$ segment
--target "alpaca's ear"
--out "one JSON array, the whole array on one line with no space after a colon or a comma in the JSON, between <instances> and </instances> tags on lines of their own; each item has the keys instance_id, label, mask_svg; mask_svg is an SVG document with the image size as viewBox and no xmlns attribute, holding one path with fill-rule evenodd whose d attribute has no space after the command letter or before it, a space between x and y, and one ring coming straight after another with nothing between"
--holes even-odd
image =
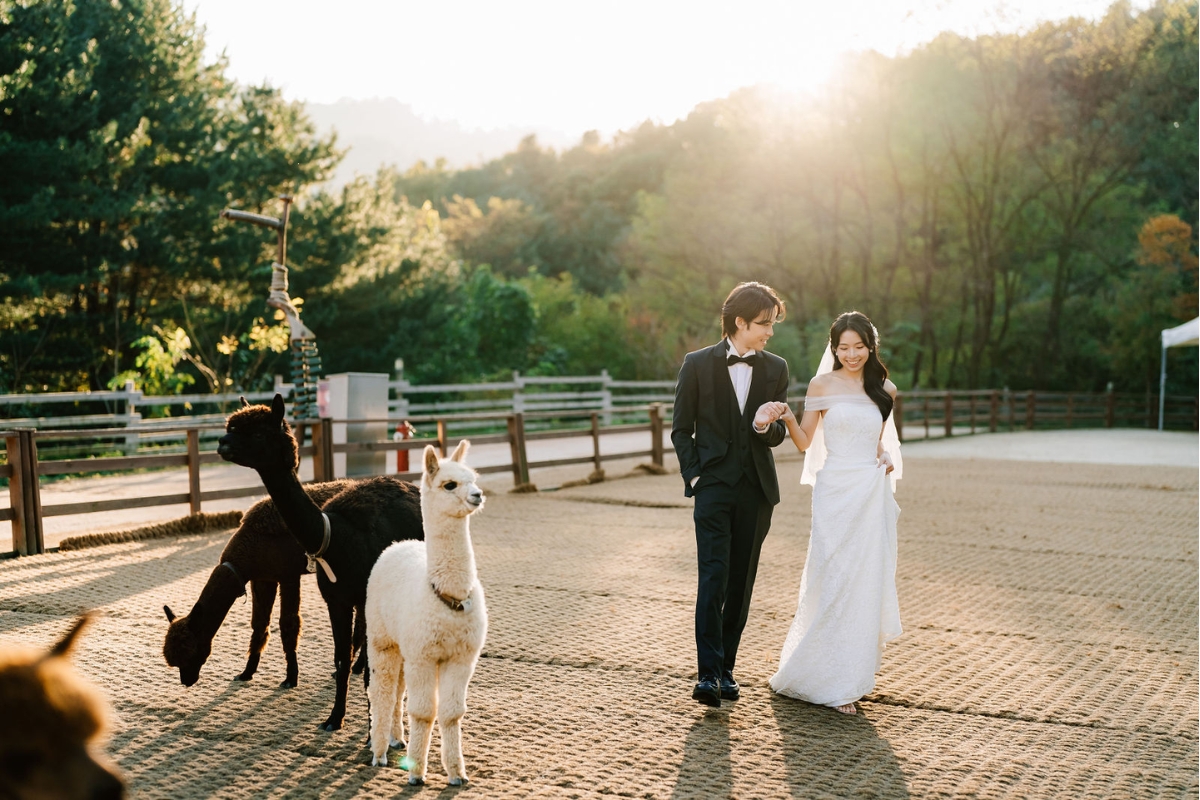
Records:
<instances>
[{"instance_id":1,"label":"alpaca's ear","mask_svg":"<svg viewBox=\"0 0 1200 800\"><path fill-rule=\"evenodd\" d=\"M423 456L424 466L425 473L431 477L436 474L439 468L439 460L437 450L430 445L426 445Z\"/></svg>"},{"instance_id":2,"label":"alpaca's ear","mask_svg":"<svg viewBox=\"0 0 1200 800\"><path fill-rule=\"evenodd\" d=\"M451 455L450 460L457 462L464 462L470 446L469 440L463 438L459 443Z\"/></svg>"},{"instance_id":3,"label":"alpaca's ear","mask_svg":"<svg viewBox=\"0 0 1200 800\"><path fill-rule=\"evenodd\" d=\"M272 412L272 417L275 422L282 422L285 415L285 404L281 394L277 393L276 394L273 399L271 408Z\"/></svg>"},{"instance_id":4,"label":"alpaca's ear","mask_svg":"<svg viewBox=\"0 0 1200 800\"><path fill-rule=\"evenodd\" d=\"M167 619L169 623L173 623L176 619L176 615L172 611L167 605L164 605L163 608Z\"/></svg>"},{"instance_id":5,"label":"alpaca's ear","mask_svg":"<svg viewBox=\"0 0 1200 800\"><path fill-rule=\"evenodd\" d=\"M49 657L55 657L62 656L70 652L78 635L90 620L90 614L83 614L76 622L68 632L53 647L49 653Z\"/></svg>"},{"instance_id":6,"label":"alpaca's ear","mask_svg":"<svg viewBox=\"0 0 1200 800\"><path fill-rule=\"evenodd\" d=\"M244 407L249 407L250 404L249 404L247 400L244 396L240 396L241 407L246 408Z\"/></svg>"}]
</instances>

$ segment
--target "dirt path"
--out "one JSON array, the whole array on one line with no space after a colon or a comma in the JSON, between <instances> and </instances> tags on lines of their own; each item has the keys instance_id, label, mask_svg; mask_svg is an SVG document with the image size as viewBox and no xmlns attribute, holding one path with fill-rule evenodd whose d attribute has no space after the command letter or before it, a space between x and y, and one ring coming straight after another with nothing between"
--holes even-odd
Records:
<instances>
[{"instance_id":1,"label":"dirt path","mask_svg":"<svg viewBox=\"0 0 1200 800\"><path fill-rule=\"evenodd\" d=\"M1198 721L1197 475L1195 469L956 460L914 459L901 486L899 589L905 634L886 651L876 690L855 719L772 695L766 686L794 608L807 540L810 490L799 487L780 505L766 543L739 670L744 699L711 712L692 702L694 551L690 504L682 498L678 476L635 478L535 495L494 494L472 528L491 613L489 640L472 685L464 741L471 786L449 791L439 771L424 790L407 787L403 770L368 766L365 694L355 685L344 730L330 735L316 731L333 701L329 628L314 584L305 580L299 688L276 689L285 669L275 629L255 682L235 684L248 638L249 605L235 605L198 684L185 690L162 661L163 603L189 609L223 545L226 533L129 544L0 562L0 641L49 644L83 608L101 608L105 614L83 642L80 667L107 691L121 720L109 748L128 776L135 797L595 797L614 794L647 798L778 797L1197 797ZM783 485L798 486L799 460L781 463Z\"/></svg>"}]
</instances>

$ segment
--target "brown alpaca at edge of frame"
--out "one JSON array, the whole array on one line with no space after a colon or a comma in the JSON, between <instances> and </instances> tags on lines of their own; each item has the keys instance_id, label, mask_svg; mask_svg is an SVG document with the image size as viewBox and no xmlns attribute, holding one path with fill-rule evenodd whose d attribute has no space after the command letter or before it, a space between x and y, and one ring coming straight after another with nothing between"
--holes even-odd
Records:
<instances>
[{"instance_id":1,"label":"brown alpaca at edge of frame","mask_svg":"<svg viewBox=\"0 0 1200 800\"><path fill-rule=\"evenodd\" d=\"M227 419L226 434L219 441L218 452L224 460L256 470L288 528L305 552L320 559L316 582L328 609L333 634L336 687L335 703L328 718L319 727L326 732L342 728L352 656L352 622L355 610L364 608L367 579L380 553L395 541L424 538L418 486L386 476L358 480L321 506L306 494L296 472L299 464L298 445L285 418L284 400L276 393L271 406L246 404ZM369 682L369 670L364 670L364 683Z\"/></svg>"},{"instance_id":2,"label":"brown alpaca at edge of frame","mask_svg":"<svg viewBox=\"0 0 1200 800\"><path fill-rule=\"evenodd\" d=\"M95 748L107 729L108 705L97 689L80 677L71 664L70 653L77 637L91 617L84 614L49 652L18 646L0 646L0 731L0 798L58 798L62 800L118 800L124 796L124 783Z\"/></svg>"},{"instance_id":3,"label":"brown alpaca at edge of frame","mask_svg":"<svg viewBox=\"0 0 1200 800\"><path fill-rule=\"evenodd\" d=\"M298 682L297 646L302 626L300 611L300 578L307 574L307 560L302 548L291 534L271 499L267 498L252 505L243 515L239 528L231 536L199 597L187 615L177 617L167 605L163 607L169 623L162 652L168 665L179 670L180 682L185 686L194 686L211 652L213 640L234 603L246 593L246 582L250 584L252 603L251 636L245 668L234 680L248 681L253 678L270 635L269 623L277 592L280 598L279 631L287 666L286 678L280 683L280 688L294 688ZM352 481L341 480L307 485L304 491L319 505L352 485ZM360 656L352 671L362 672L364 660L365 624L360 610L356 615L353 646Z\"/></svg>"}]
</instances>

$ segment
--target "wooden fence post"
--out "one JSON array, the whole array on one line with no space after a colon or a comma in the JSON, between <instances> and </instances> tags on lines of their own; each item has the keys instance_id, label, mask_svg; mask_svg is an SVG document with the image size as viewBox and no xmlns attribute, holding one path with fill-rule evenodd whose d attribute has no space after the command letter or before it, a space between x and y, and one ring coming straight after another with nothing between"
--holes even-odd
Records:
<instances>
[{"instance_id":1,"label":"wooden fence post","mask_svg":"<svg viewBox=\"0 0 1200 800\"><path fill-rule=\"evenodd\" d=\"M514 482L517 487L529 483L529 476L524 427L524 413L515 413L508 418L508 427Z\"/></svg>"},{"instance_id":2,"label":"wooden fence post","mask_svg":"<svg viewBox=\"0 0 1200 800\"><path fill-rule=\"evenodd\" d=\"M989 419L989 432L993 433L997 432L999 421L999 406L1000 402L998 390L992 390L990 396Z\"/></svg>"},{"instance_id":3,"label":"wooden fence post","mask_svg":"<svg viewBox=\"0 0 1200 800\"><path fill-rule=\"evenodd\" d=\"M649 414L652 440L651 445L651 462L657 466L662 467L664 462L664 448L662 440L663 428L663 419L661 413L661 404L652 402L649 406Z\"/></svg>"},{"instance_id":4,"label":"wooden fence post","mask_svg":"<svg viewBox=\"0 0 1200 800\"><path fill-rule=\"evenodd\" d=\"M970 423L971 433L975 434L976 430L977 408L977 396L974 394L970 394Z\"/></svg>"},{"instance_id":5,"label":"wooden fence post","mask_svg":"<svg viewBox=\"0 0 1200 800\"><path fill-rule=\"evenodd\" d=\"M924 437L927 441L930 437L929 420L929 398L927 394L923 399L923 413Z\"/></svg>"},{"instance_id":6,"label":"wooden fence post","mask_svg":"<svg viewBox=\"0 0 1200 800\"><path fill-rule=\"evenodd\" d=\"M322 418L312 429L313 455L313 467L314 481L320 482L334 481L333 426L332 418Z\"/></svg>"},{"instance_id":7,"label":"wooden fence post","mask_svg":"<svg viewBox=\"0 0 1200 800\"><path fill-rule=\"evenodd\" d=\"M898 392L895 398L894 405L892 412L899 442L903 442L904 438L903 402L901 394ZM658 439L661 441L661 434Z\"/></svg>"},{"instance_id":8,"label":"wooden fence post","mask_svg":"<svg viewBox=\"0 0 1200 800\"><path fill-rule=\"evenodd\" d=\"M189 482L189 494L190 514L196 515L201 513L200 480L199 429L189 428L187 432L187 462Z\"/></svg>"},{"instance_id":9,"label":"wooden fence post","mask_svg":"<svg viewBox=\"0 0 1200 800\"><path fill-rule=\"evenodd\" d=\"M944 411L944 429L946 438L953 436L953 399L952 392L948 390L945 394Z\"/></svg>"},{"instance_id":10,"label":"wooden fence post","mask_svg":"<svg viewBox=\"0 0 1200 800\"><path fill-rule=\"evenodd\" d=\"M602 396L601 399L601 408L604 413L604 425L612 425L613 398L611 387L612 380L607 369L602 369L600 379Z\"/></svg>"},{"instance_id":11,"label":"wooden fence post","mask_svg":"<svg viewBox=\"0 0 1200 800\"><path fill-rule=\"evenodd\" d=\"M1070 429L1073 423L1074 409L1074 394L1069 391L1067 395L1065 424L1066 428Z\"/></svg>"},{"instance_id":12,"label":"wooden fence post","mask_svg":"<svg viewBox=\"0 0 1200 800\"><path fill-rule=\"evenodd\" d=\"M599 416L598 412L594 411L590 414L591 432L593 443L593 454L594 470L598 472L602 468L600 448L600 433Z\"/></svg>"},{"instance_id":13,"label":"wooden fence post","mask_svg":"<svg viewBox=\"0 0 1200 800\"><path fill-rule=\"evenodd\" d=\"M1115 421L1115 394L1111 390L1107 392L1105 415L1105 428L1113 428Z\"/></svg>"},{"instance_id":14,"label":"wooden fence post","mask_svg":"<svg viewBox=\"0 0 1200 800\"><path fill-rule=\"evenodd\" d=\"M27 554L25 529L26 515L24 504L24 483L27 478L24 472L24 459L22 445L23 439L17 431L13 435L6 437L6 455L11 471L9 482L10 507L13 513L11 525L12 550L19 554Z\"/></svg>"},{"instance_id":15,"label":"wooden fence post","mask_svg":"<svg viewBox=\"0 0 1200 800\"><path fill-rule=\"evenodd\" d=\"M1035 394L1032 390L1027 393L1026 400L1026 416L1025 425L1026 429L1031 430L1034 428L1036 404Z\"/></svg>"},{"instance_id":16,"label":"wooden fence post","mask_svg":"<svg viewBox=\"0 0 1200 800\"><path fill-rule=\"evenodd\" d=\"M20 545L14 540L14 549L21 555L40 554L44 552L44 540L41 513L40 490L38 471L38 462L34 429L24 429L18 431L22 478L21 486L23 518L23 533Z\"/></svg>"}]
</instances>

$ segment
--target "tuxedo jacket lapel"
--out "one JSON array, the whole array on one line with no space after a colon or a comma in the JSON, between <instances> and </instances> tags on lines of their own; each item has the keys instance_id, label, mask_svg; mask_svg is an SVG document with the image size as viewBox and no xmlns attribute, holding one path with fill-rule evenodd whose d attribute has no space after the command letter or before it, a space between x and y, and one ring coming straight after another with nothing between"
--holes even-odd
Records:
<instances>
[{"instance_id":1,"label":"tuxedo jacket lapel","mask_svg":"<svg viewBox=\"0 0 1200 800\"><path fill-rule=\"evenodd\" d=\"M711 360L713 396L716 412L715 417L727 426L731 425L735 417L731 410L736 407L736 397L726 364L727 346L723 340L713 347L713 352ZM728 427L724 433L728 434L733 428Z\"/></svg>"}]
</instances>

